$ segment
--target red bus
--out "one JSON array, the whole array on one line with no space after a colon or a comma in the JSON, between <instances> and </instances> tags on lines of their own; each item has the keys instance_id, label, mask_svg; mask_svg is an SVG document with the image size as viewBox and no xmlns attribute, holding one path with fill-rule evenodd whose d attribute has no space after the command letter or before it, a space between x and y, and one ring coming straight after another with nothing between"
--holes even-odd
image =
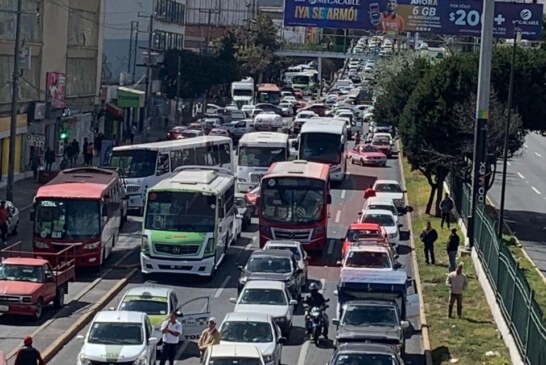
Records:
<instances>
[{"instance_id":1,"label":"red bus","mask_svg":"<svg viewBox=\"0 0 546 365\"><path fill-rule=\"evenodd\" d=\"M261 195L258 202L259 230L260 238L260 247L263 247L268 240L293 240L300 241L307 250L322 250L325 245L327 236L328 206L331 202L331 198L329 190L329 168L327 164L298 160L273 163L261 180Z\"/></svg>"},{"instance_id":2,"label":"red bus","mask_svg":"<svg viewBox=\"0 0 546 365\"><path fill-rule=\"evenodd\" d=\"M266 83L262 84L257 84L257 103L268 103L276 105L280 103L281 89L275 84Z\"/></svg>"},{"instance_id":3,"label":"red bus","mask_svg":"<svg viewBox=\"0 0 546 365\"><path fill-rule=\"evenodd\" d=\"M60 251L71 245L77 245L75 251L75 262L77 267L93 267L100 268L104 262L109 256L119 236L120 226L126 218L126 195L122 180L116 171L112 170L89 167L82 167L62 171L48 183L38 189L34 201L31 217L34 223L33 236L33 249L35 253L52 253Z\"/></svg>"}]
</instances>

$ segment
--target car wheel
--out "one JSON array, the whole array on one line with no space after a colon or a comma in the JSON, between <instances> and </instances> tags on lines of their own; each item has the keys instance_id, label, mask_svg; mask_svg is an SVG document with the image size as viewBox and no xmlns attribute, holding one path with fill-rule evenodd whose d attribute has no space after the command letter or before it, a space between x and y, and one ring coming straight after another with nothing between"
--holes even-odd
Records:
<instances>
[{"instance_id":1,"label":"car wheel","mask_svg":"<svg viewBox=\"0 0 546 365\"><path fill-rule=\"evenodd\" d=\"M361 166L364 166L364 161L362 158L360 161Z\"/></svg>"},{"instance_id":2,"label":"car wheel","mask_svg":"<svg viewBox=\"0 0 546 365\"><path fill-rule=\"evenodd\" d=\"M62 308L64 306L65 294L65 289L62 287L61 287L57 289L56 295L54 301L54 307L60 309L58 308Z\"/></svg>"},{"instance_id":3,"label":"car wheel","mask_svg":"<svg viewBox=\"0 0 546 365\"><path fill-rule=\"evenodd\" d=\"M350 163L352 164L356 164L355 163L352 157L348 158L350 159Z\"/></svg>"}]
</instances>

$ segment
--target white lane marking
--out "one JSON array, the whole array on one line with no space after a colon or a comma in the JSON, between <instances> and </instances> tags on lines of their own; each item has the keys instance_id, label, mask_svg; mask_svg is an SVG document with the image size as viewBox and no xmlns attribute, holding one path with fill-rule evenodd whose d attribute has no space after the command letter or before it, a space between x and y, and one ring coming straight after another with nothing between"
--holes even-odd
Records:
<instances>
[{"instance_id":1,"label":"white lane marking","mask_svg":"<svg viewBox=\"0 0 546 365\"><path fill-rule=\"evenodd\" d=\"M346 192L345 188L343 191L342 189L341 195L341 199L345 199Z\"/></svg>"},{"instance_id":2,"label":"white lane marking","mask_svg":"<svg viewBox=\"0 0 546 365\"><path fill-rule=\"evenodd\" d=\"M509 162L506 163L508 164L506 165L511 166L511 163Z\"/></svg>"},{"instance_id":3,"label":"white lane marking","mask_svg":"<svg viewBox=\"0 0 546 365\"><path fill-rule=\"evenodd\" d=\"M341 216L342 211L340 210L338 210L336 214L335 221L335 223L339 223Z\"/></svg>"},{"instance_id":4,"label":"white lane marking","mask_svg":"<svg viewBox=\"0 0 546 365\"><path fill-rule=\"evenodd\" d=\"M519 172L517 172L517 174L521 179L525 179L524 175L523 175Z\"/></svg>"},{"instance_id":5,"label":"white lane marking","mask_svg":"<svg viewBox=\"0 0 546 365\"><path fill-rule=\"evenodd\" d=\"M542 157L542 155L537 152L535 152L535 155L539 157Z\"/></svg>"},{"instance_id":6,"label":"white lane marking","mask_svg":"<svg viewBox=\"0 0 546 365\"><path fill-rule=\"evenodd\" d=\"M297 365L304 365L305 363L305 361L309 347L310 341L308 340L306 340L301 347L297 363Z\"/></svg>"},{"instance_id":7,"label":"white lane marking","mask_svg":"<svg viewBox=\"0 0 546 365\"><path fill-rule=\"evenodd\" d=\"M327 254L330 255L333 253L334 243L334 241L333 240L329 240L327 251Z\"/></svg>"},{"instance_id":8,"label":"white lane marking","mask_svg":"<svg viewBox=\"0 0 546 365\"><path fill-rule=\"evenodd\" d=\"M231 277L229 274L224 280L221 285L217 290L214 295L215 298L218 298L221 294L231 278Z\"/></svg>"},{"instance_id":9,"label":"white lane marking","mask_svg":"<svg viewBox=\"0 0 546 365\"><path fill-rule=\"evenodd\" d=\"M531 186L531 189L537 193L538 195L542 195L540 191L536 188L533 186Z\"/></svg>"}]
</instances>

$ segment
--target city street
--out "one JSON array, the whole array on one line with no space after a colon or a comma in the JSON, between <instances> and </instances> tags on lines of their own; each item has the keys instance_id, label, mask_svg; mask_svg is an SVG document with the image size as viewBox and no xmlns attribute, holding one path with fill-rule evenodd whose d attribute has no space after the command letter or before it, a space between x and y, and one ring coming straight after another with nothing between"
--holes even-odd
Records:
<instances>
[{"instance_id":1,"label":"city street","mask_svg":"<svg viewBox=\"0 0 546 365\"><path fill-rule=\"evenodd\" d=\"M505 219L526 251L542 273L546 275L546 181L543 176L546 166L546 138L537 133L530 133L527 137L522 150L518 152L516 156L509 160L507 171L506 196L505 203ZM500 171L496 174L495 182L488 195L497 210L500 206L500 201L502 177L502 162L499 162Z\"/></svg>"},{"instance_id":2,"label":"city street","mask_svg":"<svg viewBox=\"0 0 546 365\"><path fill-rule=\"evenodd\" d=\"M358 211L362 208L362 194L363 188L378 178L400 180L400 171L397 159L391 159L386 168L363 167L355 165L349 166L350 176L341 186L333 188L331 192L333 201L330 207L329 240L322 257L312 257L309 275L310 280L319 281L323 284L325 296L331 300L328 312L331 319L335 317L336 300L333 293L339 276L339 268L335 265L340 253L341 241L349 224L356 220ZM143 284L139 273L134 277L128 287L147 285L173 287L181 302L204 296L210 298L210 314L221 321L225 315L233 309L234 305L229 302L230 298L236 296L236 285L239 273L237 266L244 265L252 250L258 249L256 226L254 223L251 232L245 233L235 246L230 249L230 253L210 283L200 279L172 275L154 278L152 283ZM325 364L333 352L332 343L323 342L320 348L309 342L303 332L303 312L299 306L289 341L283 348L282 364ZM82 343L74 339L60 351L50 364L62 365L75 362ZM416 331L407 342L407 364L423 364L421 336ZM179 348L177 365L188 364L198 364L198 352L195 342L186 342ZM407 228L405 217L400 220L404 224L403 239L400 250L400 261L412 277L412 270ZM129 246L137 246L141 243L135 236L131 237L126 234L124 238ZM116 306L126 287L106 308ZM418 330L420 326L418 318L410 318L414 327ZM330 338L335 337L335 326L331 325ZM85 334L86 328L79 333Z\"/></svg>"}]
</instances>

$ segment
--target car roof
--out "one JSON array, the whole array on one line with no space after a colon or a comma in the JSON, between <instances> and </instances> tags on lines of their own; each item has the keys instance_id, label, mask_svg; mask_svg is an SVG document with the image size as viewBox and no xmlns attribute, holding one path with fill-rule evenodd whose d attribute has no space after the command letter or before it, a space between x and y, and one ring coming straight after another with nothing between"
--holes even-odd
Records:
<instances>
[{"instance_id":1,"label":"car roof","mask_svg":"<svg viewBox=\"0 0 546 365\"><path fill-rule=\"evenodd\" d=\"M129 311L99 311L96 315L93 322L101 322L124 323L141 323L147 315L143 312Z\"/></svg>"},{"instance_id":2,"label":"car roof","mask_svg":"<svg viewBox=\"0 0 546 365\"><path fill-rule=\"evenodd\" d=\"M260 358L260 353L256 346L247 344L218 344L211 346L211 358L220 357L231 357L256 358Z\"/></svg>"},{"instance_id":3,"label":"car roof","mask_svg":"<svg viewBox=\"0 0 546 365\"><path fill-rule=\"evenodd\" d=\"M372 343L343 343L338 345L338 350L337 348L336 354L345 353L379 353L389 355L394 355L394 350L391 346L387 345Z\"/></svg>"},{"instance_id":4,"label":"car roof","mask_svg":"<svg viewBox=\"0 0 546 365\"><path fill-rule=\"evenodd\" d=\"M285 247L299 247L301 246L301 242L292 240L270 240L266 242L266 246Z\"/></svg>"},{"instance_id":5,"label":"car roof","mask_svg":"<svg viewBox=\"0 0 546 365\"><path fill-rule=\"evenodd\" d=\"M42 266L48 263L48 261L44 259L35 258L15 257L9 257L2 260L3 265L4 264L17 265L38 266Z\"/></svg>"},{"instance_id":6,"label":"car roof","mask_svg":"<svg viewBox=\"0 0 546 365\"><path fill-rule=\"evenodd\" d=\"M353 305L357 306L362 305L374 305L383 306L387 304L392 305L390 304L396 305L394 302L386 300L379 300L365 299L363 300L354 300L348 301L344 303L344 306Z\"/></svg>"},{"instance_id":7,"label":"car roof","mask_svg":"<svg viewBox=\"0 0 546 365\"><path fill-rule=\"evenodd\" d=\"M271 317L269 314L265 313L243 312L229 312L225 317L223 322L230 321L243 321L266 322L271 322Z\"/></svg>"},{"instance_id":8,"label":"car roof","mask_svg":"<svg viewBox=\"0 0 546 365\"><path fill-rule=\"evenodd\" d=\"M379 180L379 179L375 181L374 185L381 184L395 184L400 185L400 183L398 181L394 180Z\"/></svg>"},{"instance_id":9,"label":"car roof","mask_svg":"<svg viewBox=\"0 0 546 365\"><path fill-rule=\"evenodd\" d=\"M147 287L141 286L143 287L134 287L127 290L124 296L140 296L161 297L168 297L172 290L171 288L159 287Z\"/></svg>"},{"instance_id":10,"label":"car roof","mask_svg":"<svg viewBox=\"0 0 546 365\"><path fill-rule=\"evenodd\" d=\"M386 215L393 216L393 215L392 211L383 209L363 209L363 213L369 214L382 215Z\"/></svg>"},{"instance_id":11,"label":"car roof","mask_svg":"<svg viewBox=\"0 0 546 365\"><path fill-rule=\"evenodd\" d=\"M280 281L276 281L256 280L252 280L247 282L244 288L247 289L276 289L281 290L285 288L285 283Z\"/></svg>"},{"instance_id":12,"label":"car roof","mask_svg":"<svg viewBox=\"0 0 546 365\"><path fill-rule=\"evenodd\" d=\"M381 226L379 224L375 223L352 223L349 227L349 229L354 229L373 230L381 230Z\"/></svg>"},{"instance_id":13,"label":"car roof","mask_svg":"<svg viewBox=\"0 0 546 365\"><path fill-rule=\"evenodd\" d=\"M285 250L275 249L266 249L268 250L264 250L254 251L251 255L251 257L262 256L285 258L289 258L293 256L293 253L289 251Z\"/></svg>"},{"instance_id":14,"label":"car roof","mask_svg":"<svg viewBox=\"0 0 546 365\"><path fill-rule=\"evenodd\" d=\"M361 246L351 246L348 251L368 252L377 252L381 253L384 252L389 253L387 247L379 245L367 246L369 245L365 245Z\"/></svg>"},{"instance_id":15,"label":"car roof","mask_svg":"<svg viewBox=\"0 0 546 365\"><path fill-rule=\"evenodd\" d=\"M390 205L395 203L394 202L393 199L381 196L377 196L375 197L371 197L366 200L366 205L369 205L373 203L378 204L386 204Z\"/></svg>"}]
</instances>

